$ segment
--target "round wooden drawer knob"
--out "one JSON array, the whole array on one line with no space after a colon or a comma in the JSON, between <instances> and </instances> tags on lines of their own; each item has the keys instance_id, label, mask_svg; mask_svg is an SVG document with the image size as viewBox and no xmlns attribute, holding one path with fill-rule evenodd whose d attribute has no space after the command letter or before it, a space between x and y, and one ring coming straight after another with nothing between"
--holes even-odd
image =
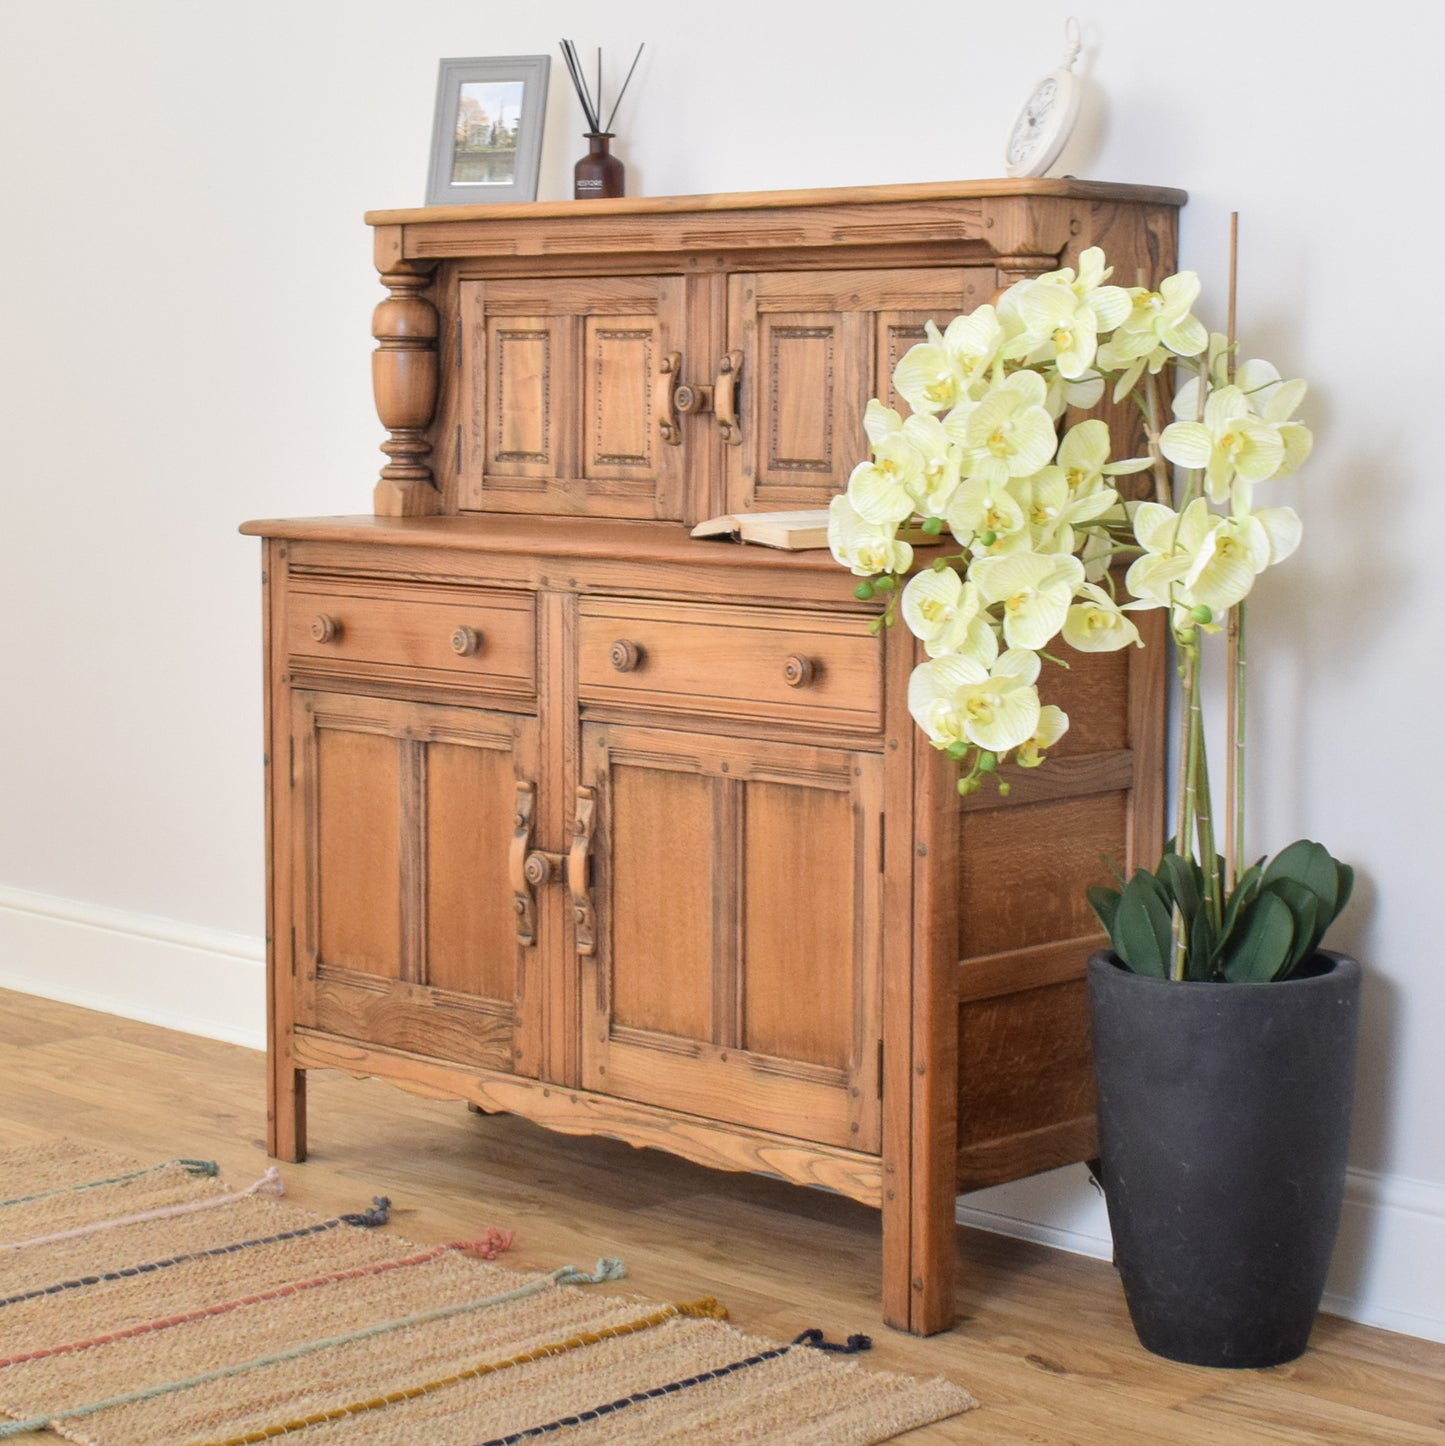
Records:
<instances>
[{"instance_id":1,"label":"round wooden drawer knob","mask_svg":"<svg viewBox=\"0 0 1445 1446\"><path fill-rule=\"evenodd\" d=\"M811 659L798 655L792 655L786 661L784 667L784 679L789 686L796 688L806 686L812 683L816 674L816 667Z\"/></svg>"},{"instance_id":2,"label":"round wooden drawer knob","mask_svg":"<svg viewBox=\"0 0 1445 1446\"><path fill-rule=\"evenodd\" d=\"M322 643L329 643L339 640L343 630L341 622L337 619L329 615L321 614L314 619L310 628L311 635L315 641Z\"/></svg>"},{"instance_id":3,"label":"round wooden drawer knob","mask_svg":"<svg viewBox=\"0 0 1445 1446\"><path fill-rule=\"evenodd\" d=\"M633 642L626 640L618 640L612 644L609 653L611 664L617 671L625 673L633 671L641 664L643 655L640 647Z\"/></svg>"},{"instance_id":4,"label":"round wooden drawer knob","mask_svg":"<svg viewBox=\"0 0 1445 1446\"><path fill-rule=\"evenodd\" d=\"M483 641L482 631L466 626L458 626L452 635L451 646L456 654L463 657L472 656L480 651Z\"/></svg>"},{"instance_id":5,"label":"round wooden drawer knob","mask_svg":"<svg viewBox=\"0 0 1445 1446\"><path fill-rule=\"evenodd\" d=\"M541 851L534 851L527 856L524 865L524 875L528 883L535 889L550 882L557 877L559 872L553 860Z\"/></svg>"}]
</instances>

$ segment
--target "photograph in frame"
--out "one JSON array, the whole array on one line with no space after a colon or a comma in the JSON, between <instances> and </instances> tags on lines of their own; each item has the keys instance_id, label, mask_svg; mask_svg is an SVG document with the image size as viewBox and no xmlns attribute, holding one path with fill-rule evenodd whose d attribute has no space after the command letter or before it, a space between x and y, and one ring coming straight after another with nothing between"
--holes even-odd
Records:
<instances>
[{"instance_id":1,"label":"photograph in frame","mask_svg":"<svg viewBox=\"0 0 1445 1446\"><path fill-rule=\"evenodd\" d=\"M441 60L427 193L428 205L467 204L530 201L536 198L550 61L549 55Z\"/></svg>"}]
</instances>

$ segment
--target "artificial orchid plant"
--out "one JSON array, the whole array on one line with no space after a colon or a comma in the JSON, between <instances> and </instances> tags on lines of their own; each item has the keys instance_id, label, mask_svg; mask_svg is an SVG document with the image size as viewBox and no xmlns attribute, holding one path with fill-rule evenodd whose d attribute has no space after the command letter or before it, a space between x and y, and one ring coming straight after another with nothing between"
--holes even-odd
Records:
<instances>
[{"instance_id":1,"label":"artificial orchid plant","mask_svg":"<svg viewBox=\"0 0 1445 1446\"><path fill-rule=\"evenodd\" d=\"M1167 609L1182 682L1174 841L1157 868L1088 893L1121 961L1134 971L1179 980L1275 980L1304 969L1350 892L1352 873L1318 844L1300 840L1270 861L1243 867L1244 605L1257 577L1298 548L1302 522L1290 507L1256 505L1256 487L1295 471L1310 453L1311 433L1293 417L1307 390L1262 360L1237 361L1233 339L1210 334L1192 311L1201 287L1192 271L1169 276L1157 288L1112 286L1104 252L1091 247L1071 266L1018 282L996 300L927 333L897 364L892 384L911 410L907 419L875 398L864 415L871 452L830 507L829 543L835 559L860 577L858 596L885 598L875 631L901 618L928 654L909 681L909 711L933 744L959 763L958 792L970 795L991 776L1006 794L1001 764L1035 768L1070 726L1062 709L1041 699L1040 679L1063 660L1052 647L1095 653L1143 645L1131 612ZM1216 850L1201 697L1201 644L1222 630L1228 635L1228 775L1224 854ZM1146 455L1110 460L1111 429L1098 417L1060 424L1101 405L1107 388L1114 404L1133 399L1145 417ZM913 547L898 535L905 525L952 536L959 548L915 572ZM1121 498L1114 478L1151 471L1152 500ZM1173 383L1173 420L1161 426L1160 390Z\"/></svg>"}]
</instances>

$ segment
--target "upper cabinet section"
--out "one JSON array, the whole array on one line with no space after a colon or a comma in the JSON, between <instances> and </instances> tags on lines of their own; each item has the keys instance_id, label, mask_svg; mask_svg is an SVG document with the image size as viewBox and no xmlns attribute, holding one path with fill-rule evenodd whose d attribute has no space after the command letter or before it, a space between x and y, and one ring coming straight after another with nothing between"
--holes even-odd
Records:
<instances>
[{"instance_id":1,"label":"upper cabinet section","mask_svg":"<svg viewBox=\"0 0 1445 1446\"><path fill-rule=\"evenodd\" d=\"M1103 245L1122 285L1158 280L1160 256L1173 256L1181 191L1082 182L1030 180L775 193L372 212L377 266L389 294L375 310L374 384L387 459L373 499L380 515L417 515L471 511L692 522L727 510L824 506L867 451L861 420L869 397L891 397L892 368L931 318L942 324L1021 278L1072 263L1090 245Z\"/></svg>"}]
</instances>

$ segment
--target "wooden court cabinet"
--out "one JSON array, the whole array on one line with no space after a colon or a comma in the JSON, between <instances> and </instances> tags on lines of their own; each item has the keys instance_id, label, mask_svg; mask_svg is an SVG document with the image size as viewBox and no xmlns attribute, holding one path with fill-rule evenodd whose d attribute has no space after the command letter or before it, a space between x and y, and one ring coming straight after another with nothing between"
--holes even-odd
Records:
<instances>
[{"instance_id":1,"label":"wooden court cabinet","mask_svg":"<svg viewBox=\"0 0 1445 1446\"><path fill-rule=\"evenodd\" d=\"M955 1195L1091 1156L1095 1148L1083 974L1098 935L1083 895L1107 853L1125 862L1157 853L1162 829L1162 650L1083 657L1051 687L1073 725L1044 768L1016 777L1011 795L958 799L951 765L922 741L905 708L914 643L901 627L874 638L850 577L826 555L691 540L686 524L729 509L823 505L866 451L860 417L929 317L940 322L1101 244L1124 281L1174 269L1178 191L1046 180L383 212L370 215L381 282L374 378L387 458L369 516L247 523L265 541L271 1152L289 1160L305 1156L305 1071L328 1067L526 1117L560 1132L607 1135L704 1163L834 1189L881 1209L884 1319L919 1333L947 1329L954 1317Z\"/></svg>"}]
</instances>

